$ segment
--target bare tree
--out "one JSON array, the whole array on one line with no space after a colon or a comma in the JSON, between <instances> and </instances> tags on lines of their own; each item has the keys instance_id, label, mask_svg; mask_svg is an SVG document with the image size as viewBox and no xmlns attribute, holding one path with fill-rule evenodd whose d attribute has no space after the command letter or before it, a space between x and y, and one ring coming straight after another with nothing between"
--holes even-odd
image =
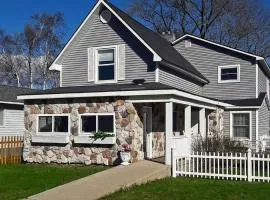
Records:
<instances>
[{"instance_id":1,"label":"bare tree","mask_svg":"<svg viewBox=\"0 0 270 200\"><path fill-rule=\"evenodd\" d=\"M0 31L0 62L2 74L8 75L5 79L8 84L13 80L16 80L16 86L24 86L32 88L40 88L45 89L48 87L54 87L58 86L59 73L50 71L49 67L61 49L62 48L62 44L64 21L62 13L51 14L41 13L32 16L30 22L25 27L22 33L19 33L11 36L9 35L5 35L3 31Z\"/></svg>"},{"instance_id":2,"label":"bare tree","mask_svg":"<svg viewBox=\"0 0 270 200\"><path fill-rule=\"evenodd\" d=\"M261 0L178 0L133 0L130 8L130 12L144 21L156 31L160 33L164 31L173 31L179 36L185 34L192 34L207 39L211 40L252 53L266 57L270 57L270 19L269 21L270 11L264 8Z\"/></svg>"}]
</instances>

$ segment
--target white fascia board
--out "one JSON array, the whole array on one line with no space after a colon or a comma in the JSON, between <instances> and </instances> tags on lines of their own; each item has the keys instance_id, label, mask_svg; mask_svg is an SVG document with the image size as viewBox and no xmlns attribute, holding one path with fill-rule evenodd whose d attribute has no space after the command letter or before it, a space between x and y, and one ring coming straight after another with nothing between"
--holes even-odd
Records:
<instances>
[{"instance_id":1,"label":"white fascia board","mask_svg":"<svg viewBox=\"0 0 270 200\"><path fill-rule=\"evenodd\" d=\"M24 105L24 103L18 102L10 102L4 101L0 101L0 104L4 104L17 105Z\"/></svg>"},{"instance_id":2,"label":"white fascia board","mask_svg":"<svg viewBox=\"0 0 270 200\"><path fill-rule=\"evenodd\" d=\"M225 103L215 100L208 99L208 98L195 95L186 92L180 91L174 89L170 89L168 90L151 90L131 91L124 91L104 92L80 93L76 93L56 94L51 94L31 95L26 95L18 96L17 99L20 100L24 100L45 99L52 99L73 98L80 98L101 97L105 97L112 96L116 97L127 96L142 96L169 95L173 95L186 98L196 100L194 101L199 101L210 104L224 107L233 106L233 105Z\"/></svg>"},{"instance_id":3,"label":"white fascia board","mask_svg":"<svg viewBox=\"0 0 270 200\"><path fill-rule=\"evenodd\" d=\"M92 10L80 26L77 30L73 35L69 41L65 46L63 49L54 61L49 69L52 70L51 67L56 64L57 61L62 55L74 39L86 23L95 11L100 5L103 1L104 0L99 0L96 4Z\"/></svg>"},{"instance_id":4,"label":"white fascia board","mask_svg":"<svg viewBox=\"0 0 270 200\"><path fill-rule=\"evenodd\" d=\"M256 58L258 60L264 60L264 58L259 56L257 56L253 54L252 54L239 50L223 45L219 44L215 42L214 42L204 39L191 35L187 34L179 38L172 42L173 46L174 45L180 41L188 37L198 40L214 45L229 50L245 55Z\"/></svg>"},{"instance_id":5,"label":"white fascia board","mask_svg":"<svg viewBox=\"0 0 270 200\"><path fill-rule=\"evenodd\" d=\"M260 106L229 106L224 108L227 110L231 110L240 109L260 109Z\"/></svg>"},{"instance_id":6,"label":"white fascia board","mask_svg":"<svg viewBox=\"0 0 270 200\"><path fill-rule=\"evenodd\" d=\"M107 7L107 9L115 15L122 24L124 24L127 29L136 37L137 37L137 38L141 43L142 41L142 44L148 48L148 50L152 52L153 54L153 61L154 61L158 62L162 60L162 59L148 44L133 30L119 15L104 1L101 2Z\"/></svg>"},{"instance_id":7,"label":"white fascia board","mask_svg":"<svg viewBox=\"0 0 270 200\"><path fill-rule=\"evenodd\" d=\"M143 43L153 54L153 61L158 62L162 60L162 58L146 43L131 27L118 15L114 11L105 1L101 0L98 1L98 2L86 18L81 25L73 35L72 37L57 57L49 69L52 70L51 68L56 64L57 60L61 57L64 52L68 47L80 31L84 26L89 19L93 14L98 7L99 7L101 3L105 6L106 6L108 10L109 10L125 25L127 29L131 31L133 35Z\"/></svg>"},{"instance_id":8,"label":"white fascia board","mask_svg":"<svg viewBox=\"0 0 270 200\"><path fill-rule=\"evenodd\" d=\"M50 68L49 69L49 70L53 70L61 72L62 70L62 65L57 64L53 63L55 64L52 64Z\"/></svg>"}]
</instances>

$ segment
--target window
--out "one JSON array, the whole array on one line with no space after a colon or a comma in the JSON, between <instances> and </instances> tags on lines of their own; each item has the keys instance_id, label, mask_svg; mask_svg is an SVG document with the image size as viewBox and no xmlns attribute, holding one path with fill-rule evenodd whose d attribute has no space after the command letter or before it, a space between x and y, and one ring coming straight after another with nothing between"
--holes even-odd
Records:
<instances>
[{"instance_id":1,"label":"window","mask_svg":"<svg viewBox=\"0 0 270 200\"><path fill-rule=\"evenodd\" d=\"M114 133L115 121L115 119L114 114L109 114L107 113L105 114L98 113L96 114L81 115L81 133L84 134L92 134L96 132L101 131L108 133Z\"/></svg>"},{"instance_id":2,"label":"window","mask_svg":"<svg viewBox=\"0 0 270 200\"><path fill-rule=\"evenodd\" d=\"M251 138L251 112L231 112L231 136L235 138Z\"/></svg>"},{"instance_id":3,"label":"window","mask_svg":"<svg viewBox=\"0 0 270 200\"><path fill-rule=\"evenodd\" d=\"M39 116L38 117L38 133L68 133L69 131L69 116L65 115L66 116L58 115L47 115L41 116L43 115Z\"/></svg>"},{"instance_id":4,"label":"window","mask_svg":"<svg viewBox=\"0 0 270 200\"><path fill-rule=\"evenodd\" d=\"M0 126L4 126L4 109L1 109L0 107Z\"/></svg>"},{"instance_id":5,"label":"window","mask_svg":"<svg viewBox=\"0 0 270 200\"><path fill-rule=\"evenodd\" d=\"M116 72L115 65L116 67L115 60L116 60L115 48L109 48L107 49L97 49L97 82L115 81L115 70Z\"/></svg>"},{"instance_id":6,"label":"window","mask_svg":"<svg viewBox=\"0 0 270 200\"><path fill-rule=\"evenodd\" d=\"M240 82L240 65L233 65L229 66L219 66L218 69L218 81L219 83L230 82Z\"/></svg>"}]
</instances>

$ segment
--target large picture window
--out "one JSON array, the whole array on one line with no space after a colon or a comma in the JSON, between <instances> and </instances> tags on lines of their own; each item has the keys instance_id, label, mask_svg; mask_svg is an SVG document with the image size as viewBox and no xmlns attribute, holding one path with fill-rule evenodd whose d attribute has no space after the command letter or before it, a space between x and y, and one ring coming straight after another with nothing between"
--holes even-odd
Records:
<instances>
[{"instance_id":1,"label":"large picture window","mask_svg":"<svg viewBox=\"0 0 270 200\"><path fill-rule=\"evenodd\" d=\"M232 136L235 138L250 138L251 136L251 113L247 112L245 112L233 113L235 112L231 113L231 126Z\"/></svg>"},{"instance_id":2,"label":"large picture window","mask_svg":"<svg viewBox=\"0 0 270 200\"><path fill-rule=\"evenodd\" d=\"M97 49L97 74L98 82L109 81L114 81L115 79L115 70L116 72L115 65L116 67L115 60L116 60L115 57L116 57L115 48L110 48L106 49Z\"/></svg>"},{"instance_id":3,"label":"large picture window","mask_svg":"<svg viewBox=\"0 0 270 200\"><path fill-rule=\"evenodd\" d=\"M114 114L104 114L96 113L98 114L82 115L81 118L81 133L84 134L92 134L99 131L102 131L106 133L114 133L115 119Z\"/></svg>"},{"instance_id":4,"label":"large picture window","mask_svg":"<svg viewBox=\"0 0 270 200\"><path fill-rule=\"evenodd\" d=\"M64 133L64 134L69 132L69 116L65 115L64 116L60 115L46 115L42 116L38 116L38 133Z\"/></svg>"},{"instance_id":5,"label":"large picture window","mask_svg":"<svg viewBox=\"0 0 270 200\"><path fill-rule=\"evenodd\" d=\"M219 66L218 69L218 81L219 83L228 82L240 82L240 65L231 65L227 66Z\"/></svg>"}]
</instances>

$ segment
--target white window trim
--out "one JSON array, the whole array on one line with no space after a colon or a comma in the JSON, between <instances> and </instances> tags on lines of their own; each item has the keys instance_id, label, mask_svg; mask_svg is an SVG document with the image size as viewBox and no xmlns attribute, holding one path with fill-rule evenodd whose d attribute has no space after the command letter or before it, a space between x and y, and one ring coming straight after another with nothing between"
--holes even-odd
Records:
<instances>
[{"instance_id":1,"label":"white window trim","mask_svg":"<svg viewBox=\"0 0 270 200\"><path fill-rule=\"evenodd\" d=\"M3 124L1 125L0 123L0 128L5 128L6 126L6 109L3 108L2 111L3 109Z\"/></svg>"},{"instance_id":2,"label":"white window trim","mask_svg":"<svg viewBox=\"0 0 270 200\"><path fill-rule=\"evenodd\" d=\"M230 111L230 138L232 138L234 140L238 140L242 141L244 140L248 140L252 141L252 111ZM249 131L249 137L234 137L233 134L233 114L243 114L241 113L245 114L249 114L250 126L249 124L250 128L249 126L250 133Z\"/></svg>"},{"instance_id":3,"label":"white window trim","mask_svg":"<svg viewBox=\"0 0 270 200\"><path fill-rule=\"evenodd\" d=\"M116 134L116 127L115 123L116 123L115 113L83 113L85 114L80 114L79 117L79 135L82 136L92 136L95 134L93 133L84 133L82 130L82 116L96 116L96 130L97 132L98 124L98 116L113 116L113 124L114 124L113 128L113 132L108 133L111 134L117 135Z\"/></svg>"},{"instance_id":4,"label":"white window trim","mask_svg":"<svg viewBox=\"0 0 270 200\"><path fill-rule=\"evenodd\" d=\"M70 115L68 114L40 114L36 115L37 128L36 133L37 136L70 136ZM67 116L68 118L68 132L54 132L54 117L58 117L56 116ZM52 117L52 132L39 132L39 117Z\"/></svg>"},{"instance_id":5,"label":"white window trim","mask_svg":"<svg viewBox=\"0 0 270 200\"><path fill-rule=\"evenodd\" d=\"M95 60L95 67L94 65L95 70L95 74L94 81L95 79L95 84L100 84L113 83L117 83L118 81L118 67L119 59L118 50L118 46L116 45L111 45L113 46L108 46L94 47L95 54L94 52ZM98 51L103 50L109 50L112 49L114 50L114 65L115 63L114 70L114 80L101 80L101 82L98 78L99 73L98 66L99 66L98 59ZM88 72L89 74L89 69Z\"/></svg>"},{"instance_id":6,"label":"white window trim","mask_svg":"<svg viewBox=\"0 0 270 200\"><path fill-rule=\"evenodd\" d=\"M233 83L240 82L240 66L239 64L237 65L228 65L218 66L218 83ZM237 68L237 80L221 80L221 70L225 68L227 69L232 68Z\"/></svg>"}]
</instances>

